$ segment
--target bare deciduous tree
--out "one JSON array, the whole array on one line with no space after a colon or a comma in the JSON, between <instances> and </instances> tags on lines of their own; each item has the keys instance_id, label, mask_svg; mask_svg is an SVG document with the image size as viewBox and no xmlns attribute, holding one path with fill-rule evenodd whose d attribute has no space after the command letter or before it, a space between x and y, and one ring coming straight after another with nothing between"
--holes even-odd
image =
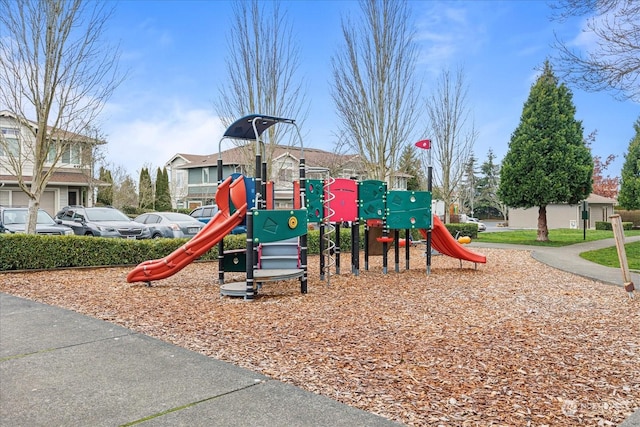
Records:
<instances>
[{"instance_id":1,"label":"bare deciduous tree","mask_svg":"<svg viewBox=\"0 0 640 427\"><path fill-rule=\"evenodd\" d=\"M640 2L633 0L559 0L553 7L557 12L555 18L562 21L572 16L588 16L583 32L595 39L595 43L584 51L564 41L557 38L555 46L559 51L559 58L555 68L565 81L575 84L583 89L590 91L614 90L619 98L640 101L640 7Z\"/></svg>"},{"instance_id":2,"label":"bare deciduous tree","mask_svg":"<svg viewBox=\"0 0 640 427\"><path fill-rule=\"evenodd\" d=\"M0 0L0 105L15 115L33 133L34 147L23 144L8 166L18 178L18 185L29 198L29 220L26 232L34 233L40 199L64 152L73 144L91 142L89 137L82 137L85 130L93 126L104 104L121 81L118 69L118 49L108 45L103 39L105 27L112 12L111 4L103 2L87 2L80 0ZM26 122L27 117L35 117L35 127ZM29 172L24 166L33 164L33 169ZM25 175L31 171L30 184Z\"/></svg>"},{"instance_id":3,"label":"bare deciduous tree","mask_svg":"<svg viewBox=\"0 0 640 427\"><path fill-rule=\"evenodd\" d=\"M356 20L344 19L342 25L344 44L331 60L333 77L332 96L336 106L340 122L340 134L344 142L355 152L360 155L364 167L371 179L386 180L398 167L398 161L404 147L411 135L416 121L419 90L414 78L417 51L414 43L410 12L407 2L386 0L361 0L362 17Z\"/></svg>"},{"instance_id":4,"label":"bare deciduous tree","mask_svg":"<svg viewBox=\"0 0 640 427\"><path fill-rule=\"evenodd\" d=\"M234 18L230 26L226 64L228 80L219 89L219 96L215 106L225 128L241 117L253 113L294 119L300 127L306 118L305 99L301 80L297 78L297 72L300 64L299 49L286 13L281 11L279 2L265 2L236 0L233 4ZM273 126L266 131L268 142L266 149L267 160L271 160L275 145L287 145L292 140L297 142L290 126ZM240 146L245 146L243 164L253 168L254 145L246 145L241 141L235 141Z\"/></svg>"},{"instance_id":5,"label":"bare deciduous tree","mask_svg":"<svg viewBox=\"0 0 640 427\"><path fill-rule=\"evenodd\" d=\"M138 205L138 195L136 183L134 179L126 170L123 166L112 166L110 168L113 182L112 189L112 198L113 206L119 209L135 209Z\"/></svg>"},{"instance_id":6,"label":"bare deciduous tree","mask_svg":"<svg viewBox=\"0 0 640 427\"><path fill-rule=\"evenodd\" d=\"M477 136L473 121L470 117L470 111L467 98L468 91L463 70L459 68L454 76L448 69L442 72L433 91L426 100L426 108L428 116L427 133L432 141L432 146L434 161L434 180L447 209L445 209L445 222L449 221L449 207L454 200L462 179Z\"/></svg>"}]
</instances>

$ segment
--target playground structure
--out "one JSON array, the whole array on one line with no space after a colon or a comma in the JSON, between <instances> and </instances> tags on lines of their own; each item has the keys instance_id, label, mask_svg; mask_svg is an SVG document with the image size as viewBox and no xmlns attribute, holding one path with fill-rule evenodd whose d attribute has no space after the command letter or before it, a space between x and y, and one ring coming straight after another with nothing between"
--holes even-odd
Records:
<instances>
[{"instance_id":1,"label":"playground structure","mask_svg":"<svg viewBox=\"0 0 640 427\"><path fill-rule=\"evenodd\" d=\"M431 259L431 244L440 253L462 260L485 264L486 258L463 247L431 211L431 166L429 166L429 191L415 191L387 190L387 182L374 180L358 181L351 179L330 177L327 169L306 168L302 139L294 120L254 114L238 119L227 129L219 143L219 157L217 162L218 188L215 196L219 211L196 236L164 258L142 262L127 275L127 282L150 282L172 276L217 244L218 248L218 279L221 295L242 297L252 301L264 282L282 280L299 279L301 293L307 293L307 237L308 223L318 223L320 230L320 278L329 284L332 266L340 275L340 224L349 223L351 228L351 270L354 275L359 275L359 231L361 223L365 225L365 270L368 270L369 247L381 246L380 253L383 257L383 273L388 273L387 252L391 243L395 244L395 269L399 272L400 230L405 230L405 249L406 269L409 269L409 252L410 230L418 228L426 240L426 271L430 275ZM279 123L294 125L300 144L299 167L299 181L294 182L293 209L273 209L273 184L266 180L267 168L264 144L260 137L270 127ZM255 141L255 178L249 178L233 172L223 180L224 172L221 151L222 141L227 138L244 141ZM247 230L245 250L224 251L224 237L244 222ZM225 283L225 272L245 272L245 281ZM321 179L307 179L307 173L321 175Z\"/></svg>"}]
</instances>

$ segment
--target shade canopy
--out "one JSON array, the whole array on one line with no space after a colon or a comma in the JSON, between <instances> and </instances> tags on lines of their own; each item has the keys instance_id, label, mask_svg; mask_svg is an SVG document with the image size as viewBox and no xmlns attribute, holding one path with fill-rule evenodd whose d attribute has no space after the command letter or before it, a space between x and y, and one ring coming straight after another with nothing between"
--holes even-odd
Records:
<instances>
[{"instance_id":1,"label":"shade canopy","mask_svg":"<svg viewBox=\"0 0 640 427\"><path fill-rule=\"evenodd\" d=\"M248 140L254 140L260 137L265 130L277 123L286 123L293 124L296 122L292 119L280 118L278 117L255 114L251 114L239 119L230 125L224 133L223 137ZM255 124L255 131L254 128L254 122Z\"/></svg>"}]
</instances>

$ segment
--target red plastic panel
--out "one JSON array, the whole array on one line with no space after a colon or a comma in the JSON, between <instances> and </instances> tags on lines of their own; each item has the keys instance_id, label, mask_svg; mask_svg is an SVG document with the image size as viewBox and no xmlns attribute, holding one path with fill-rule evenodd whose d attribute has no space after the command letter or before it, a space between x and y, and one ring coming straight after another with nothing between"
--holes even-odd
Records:
<instances>
[{"instance_id":1,"label":"red plastic panel","mask_svg":"<svg viewBox=\"0 0 640 427\"><path fill-rule=\"evenodd\" d=\"M358 215L357 194L357 181L346 178L338 178L328 186L329 190L335 198L329 201L329 208L333 213L330 220L333 223L345 221L355 221ZM325 193L325 201L329 198Z\"/></svg>"}]
</instances>

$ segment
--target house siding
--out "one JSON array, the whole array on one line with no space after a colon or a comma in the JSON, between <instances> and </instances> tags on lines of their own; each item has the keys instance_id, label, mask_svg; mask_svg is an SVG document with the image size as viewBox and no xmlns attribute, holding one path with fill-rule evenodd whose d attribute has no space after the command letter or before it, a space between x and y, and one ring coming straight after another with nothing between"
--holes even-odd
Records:
<instances>
[{"instance_id":1,"label":"house siding","mask_svg":"<svg viewBox=\"0 0 640 427\"><path fill-rule=\"evenodd\" d=\"M582 210L583 208L582 204L576 205L554 204L547 206L547 226L549 229L562 228L583 228ZM603 221L609 221L609 217L614 213L615 200L606 198L592 194L587 199L587 210L589 213L588 228L595 228L596 222ZM514 208L509 209L509 219L508 223L510 228L537 228L538 207L528 209Z\"/></svg>"},{"instance_id":2,"label":"house siding","mask_svg":"<svg viewBox=\"0 0 640 427\"><path fill-rule=\"evenodd\" d=\"M93 198L89 191L89 168L80 164L64 164L58 163L56 169L40 199L40 207L53 215L62 207L68 204L70 193L77 194L76 202L91 206L93 202ZM14 174L14 170L8 166L8 156L4 156L0 149L0 187L2 192L0 196L0 204L16 206L27 206L29 202L27 195L18 186L18 181ZM0 111L0 129L19 129L19 142L23 153L32 153L35 142L32 131L18 122L9 111ZM34 170L33 161L25 161L22 165L21 175L29 186L31 182ZM52 164L45 164L46 168Z\"/></svg>"}]
</instances>

